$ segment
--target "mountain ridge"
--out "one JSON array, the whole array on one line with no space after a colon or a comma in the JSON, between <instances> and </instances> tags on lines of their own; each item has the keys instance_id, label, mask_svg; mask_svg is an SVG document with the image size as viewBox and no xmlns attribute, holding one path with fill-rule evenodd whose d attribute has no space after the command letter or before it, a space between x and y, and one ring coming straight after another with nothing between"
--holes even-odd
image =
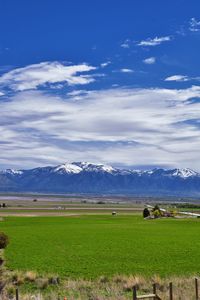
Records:
<instances>
[{"instance_id":1,"label":"mountain ridge","mask_svg":"<svg viewBox=\"0 0 200 300\"><path fill-rule=\"evenodd\" d=\"M7 192L36 192L59 193L93 193L100 194L104 193L113 194L123 194L146 195L150 196L161 195L194 196L200 196L200 173L194 171L188 168L180 169L176 168L172 169L167 169L157 168L150 170L136 170L115 168L109 165L100 164L96 164L88 162L73 162L71 163L66 163L55 166L47 166L24 170L20 170L8 169L0 171L0 191Z\"/></svg>"}]
</instances>

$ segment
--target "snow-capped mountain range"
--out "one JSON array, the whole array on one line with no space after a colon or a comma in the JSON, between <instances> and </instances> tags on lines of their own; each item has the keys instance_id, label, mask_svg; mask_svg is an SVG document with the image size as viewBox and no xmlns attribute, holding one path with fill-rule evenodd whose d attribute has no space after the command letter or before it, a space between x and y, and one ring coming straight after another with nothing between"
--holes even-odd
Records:
<instances>
[{"instance_id":1,"label":"snow-capped mountain range","mask_svg":"<svg viewBox=\"0 0 200 300\"><path fill-rule=\"evenodd\" d=\"M200 174L190 169L173 169L169 170L161 169L155 169L146 171L115 168L111 166L102 164L95 164L87 162L74 162L53 166L42 167L26 170L18 170L8 169L0 171L0 191L5 192L32 192L55 193L75 193L112 194L147 195L152 196L157 195L196 196L200 196Z\"/></svg>"}]
</instances>

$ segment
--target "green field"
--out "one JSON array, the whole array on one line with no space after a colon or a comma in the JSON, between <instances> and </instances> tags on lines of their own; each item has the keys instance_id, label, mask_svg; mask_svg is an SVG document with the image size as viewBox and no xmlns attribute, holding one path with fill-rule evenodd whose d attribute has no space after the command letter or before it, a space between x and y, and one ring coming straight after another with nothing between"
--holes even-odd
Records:
<instances>
[{"instance_id":1,"label":"green field","mask_svg":"<svg viewBox=\"0 0 200 300\"><path fill-rule=\"evenodd\" d=\"M200 274L200 219L172 219L144 220L138 216L118 216L104 215L94 216L63 217L6 217L0 224L0 230L8 234L11 242L5 252L7 267L12 270L35 270L41 273L48 273L59 274L60 277L82 278L95 278L104 275L111 276L115 274L141 274L147 276L158 274L162 276Z\"/></svg>"}]
</instances>

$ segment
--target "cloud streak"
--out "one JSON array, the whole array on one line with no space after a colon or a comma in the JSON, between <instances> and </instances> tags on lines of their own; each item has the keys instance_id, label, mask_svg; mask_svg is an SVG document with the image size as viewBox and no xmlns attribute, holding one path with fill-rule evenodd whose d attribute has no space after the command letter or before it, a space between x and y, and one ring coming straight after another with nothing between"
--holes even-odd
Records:
<instances>
[{"instance_id":1,"label":"cloud streak","mask_svg":"<svg viewBox=\"0 0 200 300\"><path fill-rule=\"evenodd\" d=\"M153 46L157 46L165 42L168 42L172 40L172 37L168 36L163 36L165 37L161 37L149 38L145 40L140 41L137 45L140 46L144 47Z\"/></svg>"},{"instance_id":2,"label":"cloud streak","mask_svg":"<svg viewBox=\"0 0 200 300\"><path fill-rule=\"evenodd\" d=\"M189 77L184 75L174 75L170 76L166 78L165 77L165 81L175 81L184 82L189 80Z\"/></svg>"},{"instance_id":3,"label":"cloud streak","mask_svg":"<svg viewBox=\"0 0 200 300\"><path fill-rule=\"evenodd\" d=\"M8 72L4 74L0 77L0 86L7 87L15 91L23 91L32 89L36 89L41 86L48 84L64 83L71 86L76 85L84 85L90 83L94 81L94 77L91 75L85 75L81 74L97 69L94 67L86 64L74 65L65 65L58 62L42 62L42 63L30 65L23 68L18 68Z\"/></svg>"},{"instance_id":4,"label":"cloud streak","mask_svg":"<svg viewBox=\"0 0 200 300\"><path fill-rule=\"evenodd\" d=\"M171 76L170 76L166 78L165 77L165 81L170 81L183 82L192 81L190 80L200 81L200 77L190 77L186 75L173 75Z\"/></svg>"},{"instance_id":5,"label":"cloud streak","mask_svg":"<svg viewBox=\"0 0 200 300\"><path fill-rule=\"evenodd\" d=\"M194 17L190 19L189 26L189 30L192 32L199 32L200 30L200 21L199 21L195 18Z\"/></svg>"},{"instance_id":6,"label":"cloud streak","mask_svg":"<svg viewBox=\"0 0 200 300\"><path fill-rule=\"evenodd\" d=\"M101 67L104 68L111 64L111 61L107 61L105 62L100 64Z\"/></svg>"},{"instance_id":7,"label":"cloud streak","mask_svg":"<svg viewBox=\"0 0 200 300\"><path fill-rule=\"evenodd\" d=\"M130 40L128 39L126 39L120 46L125 49L129 49L130 47Z\"/></svg>"},{"instance_id":8,"label":"cloud streak","mask_svg":"<svg viewBox=\"0 0 200 300\"><path fill-rule=\"evenodd\" d=\"M186 89L164 89L160 88L144 89L126 89L120 88L95 91L82 91L63 97L48 95L38 91L29 91L18 93L5 102L1 101L0 106L1 114L0 125L1 143L0 141L1 157L0 162L2 166L28 167L46 164L56 164L61 162L79 160L87 160L95 162L111 163L115 165L154 165L188 167L200 170L199 156L200 140L200 101L191 102L190 99L200 99L200 87L196 86Z\"/></svg>"},{"instance_id":9,"label":"cloud streak","mask_svg":"<svg viewBox=\"0 0 200 300\"><path fill-rule=\"evenodd\" d=\"M151 57L144 59L143 62L148 65L155 64L156 60L156 58L154 57Z\"/></svg>"},{"instance_id":10,"label":"cloud streak","mask_svg":"<svg viewBox=\"0 0 200 300\"><path fill-rule=\"evenodd\" d=\"M120 72L123 73L131 73L135 72L131 69L127 68L124 68L120 69Z\"/></svg>"}]
</instances>

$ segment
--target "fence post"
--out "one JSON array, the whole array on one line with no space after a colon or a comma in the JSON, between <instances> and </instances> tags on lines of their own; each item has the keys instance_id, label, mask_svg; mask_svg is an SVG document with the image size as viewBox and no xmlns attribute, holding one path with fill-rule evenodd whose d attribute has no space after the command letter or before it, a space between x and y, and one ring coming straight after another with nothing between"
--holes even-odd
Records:
<instances>
[{"instance_id":1,"label":"fence post","mask_svg":"<svg viewBox=\"0 0 200 300\"><path fill-rule=\"evenodd\" d=\"M170 282L169 287L169 299L172 300L173 300L173 287L172 282Z\"/></svg>"},{"instance_id":2,"label":"fence post","mask_svg":"<svg viewBox=\"0 0 200 300\"><path fill-rule=\"evenodd\" d=\"M153 294L157 295L156 294L156 283L154 283L153 286ZM155 299L156 299L156 298L155 297Z\"/></svg>"},{"instance_id":3,"label":"fence post","mask_svg":"<svg viewBox=\"0 0 200 300\"><path fill-rule=\"evenodd\" d=\"M137 291L136 286L133 286L133 300L137 300Z\"/></svg>"},{"instance_id":4,"label":"fence post","mask_svg":"<svg viewBox=\"0 0 200 300\"><path fill-rule=\"evenodd\" d=\"M17 287L16 290L16 300L19 300L19 292Z\"/></svg>"},{"instance_id":5,"label":"fence post","mask_svg":"<svg viewBox=\"0 0 200 300\"><path fill-rule=\"evenodd\" d=\"M199 279L195 278L195 290L196 300L200 299L199 298L198 293L198 280Z\"/></svg>"}]
</instances>

